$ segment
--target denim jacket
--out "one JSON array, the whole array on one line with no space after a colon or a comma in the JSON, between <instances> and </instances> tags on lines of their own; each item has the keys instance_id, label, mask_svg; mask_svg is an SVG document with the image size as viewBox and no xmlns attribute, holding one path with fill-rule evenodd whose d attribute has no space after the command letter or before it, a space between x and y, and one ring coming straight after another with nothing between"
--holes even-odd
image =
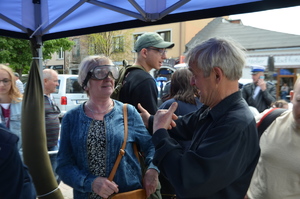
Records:
<instances>
[{"instance_id":1,"label":"denim jacket","mask_svg":"<svg viewBox=\"0 0 300 199\"><path fill-rule=\"evenodd\" d=\"M10 118L9 129L11 132L19 137L19 139L17 147L19 151L21 156L22 156L22 142L21 125L21 115L22 105L22 101L20 102L12 102L10 106ZM4 126L6 126L4 122L5 121L2 113L2 109L0 107L0 112L2 124L3 122Z\"/></svg>"},{"instance_id":2,"label":"denim jacket","mask_svg":"<svg viewBox=\"0 0 300 199\"><path fill-rule=\"evenodd\" d=\"M64 116L62 121L60 142L60 146L57 159L58 163L56 171L64 183L68 184L69 186L73 187L74 199L87 199L92 191L92 183L97 176L94 175L90 172L87 154L87 137L89 129L92 124L93 119L88 117L84 111L84 104L83 104L67 112ZM140 151L145 153L145 162L149 167L158 170L152 163L152 160L155 150L151 140L151 137L144 125L142 119L134 106L127 104L128 118L128 136L125 150L125 154L122 158L114 178L113 181L118 185L119 193L141 188L142 184L141 180L142 176L141 169L133 150L133 143L135 142L140 147ZM106 143L106 177L108 177L115 162L124 139L123 103L114 100L115 106L111 111L104 116L104 121L105 125L107 142Z\"/></svg>"}]
</instances>

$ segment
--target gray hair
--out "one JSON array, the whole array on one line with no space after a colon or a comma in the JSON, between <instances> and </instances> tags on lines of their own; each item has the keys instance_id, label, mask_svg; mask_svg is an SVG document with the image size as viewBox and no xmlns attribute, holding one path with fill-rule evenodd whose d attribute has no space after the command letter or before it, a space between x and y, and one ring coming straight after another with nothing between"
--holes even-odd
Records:
<instances>
[{"instance_id":1,"label":"gray hair","mask_svg":"<svg viewBox=\"0 0 300 199\"><path fill-rule=\"evenodd\" d=\"M230 80L237 80L241 78L243 69L245 65L245 49L238 43L228 39L222 38L211 38L194 47L194 48L189 51L186 57L186 62L190 64L192 63L196 63L198 68L202 70L204 74L204 77L208 77L215 66L221 68L225 76Z\"/></svg>"},{"instance_id":2,"label":"gray hair","mask_svg":"<svg viewBox=\"0 0 300 199\"><path fill-rule=\"evenodd\" d=\"M107 65L112 65L113 63L111 59L103 55L98 55L96 56L89 56L83 59L81 63L80 63L78 75L78 82L82 87L83 82L85 79L89 71L93 69L95 67L100 65L104 65L109 64Z\"/></svg>"},{"instance_id":3,"label":"gray hair","mask_svg":"<svg viewBox=\"0 0 300 199\"><path fill-rule=\"evenodd\" d=\"M44 69L43 72L43 79L52 79L54 73L58 74L56 70L50 69Z\"/></svg>"}]
</instances>

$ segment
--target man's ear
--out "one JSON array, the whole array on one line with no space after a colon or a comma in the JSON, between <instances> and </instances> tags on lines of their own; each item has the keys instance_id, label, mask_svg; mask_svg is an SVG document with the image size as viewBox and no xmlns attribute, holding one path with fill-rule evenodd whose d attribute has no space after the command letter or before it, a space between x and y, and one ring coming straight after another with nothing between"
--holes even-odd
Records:
<instances>
[{"instance_id":1,"label":"man's ear","mask_svg":"<svg viewBox=\"0 0 300 199\"><path fill-rule=\"evenodd\" d=\"M214 67L213 69L215 77L218 82L223 78L224 74L221 68L219 67Z\"/></svg>"},{"instance_id":2,"label":"man's ear","mask_svg":"<svg viewBox=\"0 0 300 199\"><path fill-rule=\"evenodd\" d=\"M144 48L140 51L140 53L142 56L143 57L147 56L148 51L146 50L148 49Z\"/></svg>"}]
</instances>

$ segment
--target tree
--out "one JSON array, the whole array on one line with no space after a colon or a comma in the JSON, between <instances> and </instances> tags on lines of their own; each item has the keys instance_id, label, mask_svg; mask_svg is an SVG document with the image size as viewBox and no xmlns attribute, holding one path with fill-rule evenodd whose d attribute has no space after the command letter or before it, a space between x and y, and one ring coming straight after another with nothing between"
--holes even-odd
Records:
<instances>
[{"instance_id":1,"label":"tree","mask_svg":"<svg viewBox=\"0 0 300 199\"><path fill-rule=\"evenodd\" d=\"M125 31L119 30L121 31L115 31L98 33L87 35L87 39L82 41L87 43L88 49L88 54L90 55L103 54L109 57L114 61L122 61L123 59L127 59L132 57L132 46L131 48L132 41L132 37L131 33L133 29Z\"/></svg>"},{"instance_id":2,"label":"tree","mask_svg":"<svg viewBox=\"0 0 300 199\"><path fill-rule=\"evenodd\" d=\"M30 44L30 40L17 39L6 37L0 36L0 63L7 63L13 70L17 72L21 75L22 73L27 74L29 70L32 60L32 56ZM50 59L53 53L58 51L62 48L64 50L71 50L74 43L66 38L59 39L51 40L43 42L43 59Z\"/></svg>"},{"instance_id":3,"label":"tree","mask_svg":"<svg viewBox=\"0 0 300 199\"><path fill-rule=\"evenodd\" d=\"M6 37L0 37L0 63L8 63L16 72L21 73L24 71L28 71L30 64L32 60L32 54L30 48L30 42L27 40L17 39Z\"/></svg>"}]
</instances>

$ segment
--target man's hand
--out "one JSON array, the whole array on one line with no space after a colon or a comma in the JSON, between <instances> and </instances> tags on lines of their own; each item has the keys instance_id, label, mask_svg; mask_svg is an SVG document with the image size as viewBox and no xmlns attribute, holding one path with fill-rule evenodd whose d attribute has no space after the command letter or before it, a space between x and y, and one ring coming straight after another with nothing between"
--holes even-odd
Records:
<instances>
[{"instance_id":1,"label":"man's hand","mask_svg":"<svg viewBox=\"0 0 300 199\"><path fill-rule=\"evenodd\" d=\"M264 79L259 79L257 83L257 85L262 89L260 90L265 91L267 87L266 86L266 81L265 83Z\"/></svg>"},{"instance_id":2,"label":"man's hand","mask_svg":"<svg viewBox=\"0 0 300 199\"><path fill-rule=\"evenodd\" d=\"M173 102L169 109L161 109L157 111L154 117L153 128L153 133L154 133L159 129L163 128L166 129L170 129L176 126L176 122L175 124L174 119L175 121L178 117L174 114L174 112L177 108L178 107L178 103L177 102Z\"/></svg>"},{"instance_id":3,"label":"man's hand","mask_svg":"<svg viewBox=\"0 0 300 199\"><path fill-rule=\"evenodd\" d=\"M141 104L139 102L138 104L138 108L140 112L140 114L144 123L144 124L146 127L147 129L148 127L148 121L150 116L151 116L147 110L143 108Z\"/></svg>"},{"instance_id":4,"label":"man's hand","mask_svg":"<svg viewBox=\"0 0 300 199\"><path fill-rule=\"evenodd\" d=\"M143 181L143 185L146 191L147 198L153 193L155 192L158 185L158 172L154 169L148 169L145 174Z\"/></svg>"},{"instance_id":5,"label":"man's hand","mask_svg":"<svg viewBox=\"0 0 300 199\"><path fill-rule=\"evenodd\" d=\"M92 186L92 188L93 192L94 192L103 198L108 198L111 194L119 192L118 185L114 182L109 181L107 178L102 177L98 177L93 181Z\"/></svg>"}]
</instances>

